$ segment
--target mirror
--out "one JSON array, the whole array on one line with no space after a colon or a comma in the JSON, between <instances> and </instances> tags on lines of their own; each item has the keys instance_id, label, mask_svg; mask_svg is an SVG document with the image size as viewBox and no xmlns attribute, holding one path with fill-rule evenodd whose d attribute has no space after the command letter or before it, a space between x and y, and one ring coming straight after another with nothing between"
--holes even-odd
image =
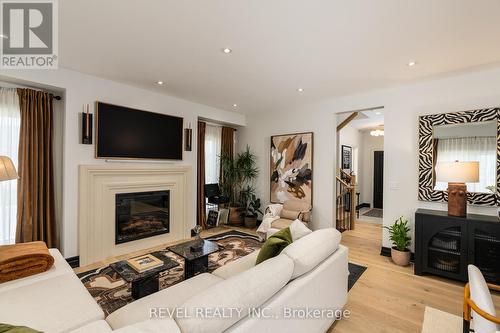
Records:
<instances>
[{"instance_id":1,"label":"mirror","mask_svg":"<svg viewBox=\"0 0 500 333\"><path fill-rule=\"evenodd\" d=\"M493 120L489 121L441 125L435 125L432 127L433 133L432 139L433 189L443 191L447 189L447 182L436 182L435 168L438 163L458 161L463 162L475 161L479 162L479 183L467 183L467 192L496 194L497 158L496 154L497 144L497 122Z\"/></svg>"}]
</instances>

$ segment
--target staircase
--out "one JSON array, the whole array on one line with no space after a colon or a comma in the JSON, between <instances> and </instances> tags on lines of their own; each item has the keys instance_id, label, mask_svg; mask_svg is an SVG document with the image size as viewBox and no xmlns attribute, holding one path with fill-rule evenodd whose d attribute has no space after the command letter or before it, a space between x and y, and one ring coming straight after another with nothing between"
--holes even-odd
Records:
<instances>
[{"instance_id":1,"label":"staircase","mask_svg":"<svg viewBox=\"0 0 500 333\"><path fill-rule=\"evenodd\" d=\"M355 199L356 189L355 191L356 177L354 174L349 174L340 169L339 175L336 178L336 228L340 231L353 230L355 226L356 214L356 206Z\"/></svg>"}]
</instances>

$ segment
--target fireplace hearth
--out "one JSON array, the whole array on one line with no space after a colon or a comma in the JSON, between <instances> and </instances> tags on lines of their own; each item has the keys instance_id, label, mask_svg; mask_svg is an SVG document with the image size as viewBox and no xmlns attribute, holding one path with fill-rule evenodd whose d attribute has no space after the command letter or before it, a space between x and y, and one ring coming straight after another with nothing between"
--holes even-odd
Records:
<instances>
[{"instance_id":1,"label":"fireplace hearth","mask_svg":"<svg viewBox=\"0 0 500 333\"><path fill-rule=\"evenodd\" d=\"M116 213L115 244L118 244L162 234L169 233L170 221L170 191L167 190L163 191L127 193L116 194Z\"/></svg>"}]
</instances>

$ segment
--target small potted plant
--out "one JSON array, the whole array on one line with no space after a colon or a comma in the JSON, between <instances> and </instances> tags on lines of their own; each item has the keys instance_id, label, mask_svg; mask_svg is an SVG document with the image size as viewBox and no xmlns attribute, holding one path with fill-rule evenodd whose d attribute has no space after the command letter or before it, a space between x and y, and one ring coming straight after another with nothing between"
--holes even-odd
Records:
<instances>
[{"instance_id":1,"label":"small potted plant","mask_svg":"<svg viewBox=\"0 0 500 333\"><path fill-rule=\"evenodd\" d=\"M402 217L398 218L393 225L384 227L384 228L388 230L390 235L390 239L394 245L391 249L391 257L394 263L401 266L407 266L410 261L410 251L408 248L411 243L411 238L409 235L410 229L408 226L408 220Z\"/></svg>"},{"instance_id":2,"label":"small potted plant","mask_svg":"<svg viewBox=\"0 0 500 333\"><path fill-rule=\"evenodd\" d=\"M262 211L260 210L261 204L260 198L259 200L254 193L255 189L248 187L245 194L247 203L246 208L246 212L244 222L246 228L252 228L256 227L258 215L259 213L263 215Z\"/></svg>"}]
</instances>

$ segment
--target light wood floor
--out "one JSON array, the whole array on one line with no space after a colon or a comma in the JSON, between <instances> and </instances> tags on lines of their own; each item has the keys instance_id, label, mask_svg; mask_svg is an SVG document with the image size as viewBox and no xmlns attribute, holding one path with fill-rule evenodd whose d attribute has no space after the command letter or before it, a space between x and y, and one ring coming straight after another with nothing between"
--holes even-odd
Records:
<instances>
[{"instance_id":1,"label":"light wood floor","mask_svg":"<svg viewBox=\"0 0 500 333\"><path fill-rule=\"evenodd\" d=\"M343 232L342 243L349 248L349 261L363 265L368 267L349 293L348 302L345 308L351 311L351 318L338 321L330 328L329 332L342 333L367 332L374 333L379 332L400 333L420 332L424 313L425 305L450 313L462 316L463 288L464 284L450 280L427 276L417 276L413 274L413 265L406 267L400 267L393 264L389 258L380 255L381 241L381 225L358 221L355 230ZM500 296L494 296L494 301L498 312L500 309Z\"/></svg>"},{"instance_id":2,"label":"light wood floor","mask_svg":"<svg viewBox=\"0 0 500 333\"><path fill-rule=\"evenodd\" d=\"M393 264L389 258L380 255L382 229L381 225L368 222L357 221L355 230L347 231L342 234L342 243L349 248L349 261L368 267L349 293L346 307L351 313L350 318L338 321L330 328L329 333L349 333L368 332L405 333L420 332L422 323L425 306L429 306L443 311L461 316L462 310L463 283L431 276L417 276L413 274L413 265L408 267L400 267ZM74 270L78 273L104 266L112 262L139 255L174 244L164 244L159 247L112 258L83 267ZM219 227L203 232L201 236L205 237L237 228ZM494 296L494 302L500 312L500 296ZM255 229L241 229L241 231L254 233Z\"/></svg>"}]
</instances>

